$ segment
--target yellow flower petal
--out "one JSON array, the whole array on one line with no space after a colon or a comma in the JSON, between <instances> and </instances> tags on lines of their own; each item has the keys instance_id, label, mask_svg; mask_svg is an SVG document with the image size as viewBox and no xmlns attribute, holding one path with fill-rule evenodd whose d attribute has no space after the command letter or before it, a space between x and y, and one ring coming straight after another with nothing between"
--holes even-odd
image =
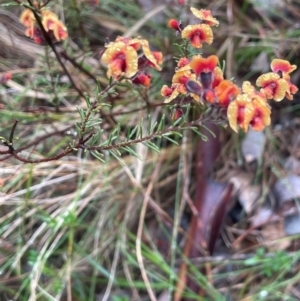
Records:
<instances>
[{"instance_id":1,"label":"yellow flower petal","mask_svg":"<svg viewBox=\"0 0 300 301\"><path fill-rule=\"evenodd\" d=\"M181 34L182 38L189 39L192 46L196 48L201 48L203 42L207 42L205 43L210 44L213 42L213 34L212 30L210 26L205 24L199 24L195 25L189 25L184 28Z\"/></svg>"},{"instance_id":2,"label":"yellow flower petal","mask_svg":"<svg viewBox=\"0 0 300 301\"><path fill-rule=\"evenodd\" d=\"M194 15L200 19L206 22L207 25L212 26L217 26L219 25L219 21L213 17L210 10L201 9L199 10L195 8L191 7L191 10Z\"/></svg>"}]
</instances>

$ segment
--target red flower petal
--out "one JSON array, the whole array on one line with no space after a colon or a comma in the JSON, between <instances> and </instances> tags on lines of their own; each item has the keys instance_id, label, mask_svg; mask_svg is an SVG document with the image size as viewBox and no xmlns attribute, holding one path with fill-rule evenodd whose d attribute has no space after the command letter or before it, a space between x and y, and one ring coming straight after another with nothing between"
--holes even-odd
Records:
<instances>
[{"instance_id":1,"label":"red flower petal","mask_svg":"<svg viewBox=\"0 0 300 301\"><path fill-rule=\"evenodd\" d=\"M173 111L171 117L172 120L177 120L181 117L183 116L183 112L182 108L178 107L176 107Z\"/></svg>"},{"instance_id":2,"label":"red flower petal","mask_svg":"<svg viewBox=\"0 0 300 301\"><path fill-rule=\"evenodd\" d=\"M12 74L10 73L5 73L1 76L0 77L0 83L3 84L4 84L8 81L12 79Z\"/></svg>"},{"instance_id":3,"label":"red flower petal","mask_svg":"<svg viewBox=\"0 0 300 301\"><path fill-rule=\"evenodd\" d=\"M223 80L215 89L215 90L219 105L225 107L227 107L232 100L239 94L241 93L240 89L232 82L227 80Z\"/></svg>"},{"instance_id":4,"label":"red flower petal","mask_svg":"<svg viewBox=\"0 0 300 301\"><path fill-rule=\"evenodd\" d=\"M150 85L152 77L150 74L143 73L139 73L132 81L134 84L138 85L142 85L146 87Z\"/></svg>"},{"instance_id":5,"label":"red flower petal","mask_svg":"<svg viewBox=\"0 0 300 301\"><path fill-rule=\"evenodd\" d=\"M199 73L205 72L203 73L213 72L218 63L218 57L215 55L211 55L210 57L204 58L198 56L194 56L191 61L190 64L191 67L194 71L197 77L201 74Z\"/></svg>"},{"instance_id":6,"label":"red flower petal","mask_svg":"<svg viewBox=\"0 0 300 301\"><path fill-rule=\"evenodd\" d=\"M161 87L161 95L165 97L169 97L171 95L174 90L174 88L171 88L166 85L163 85L162 89Z\"/></svg>"},{"instance_id":7,"label":"red flower petal","mask_svg":"<svg viewBox=\"0 0 300 301\"><path fill-rule=\"evenodd\" d=\"M206 89L208 90L205 90L203 94L203 98L206 102L211 103L215 103L216 99L216 96L214 90L210 89Z\"/></svg>"},{"instance_id":8,"label":"red flower petal","mask_svg":"<svg viewBox=\"0 0 300 301\"><path fill-rule=\"evenodd\" d=\"M168 26L173 29L177 31L181 31L181 22L174 19L170 19L168 23Z\"/></svg>"}]
</instances>

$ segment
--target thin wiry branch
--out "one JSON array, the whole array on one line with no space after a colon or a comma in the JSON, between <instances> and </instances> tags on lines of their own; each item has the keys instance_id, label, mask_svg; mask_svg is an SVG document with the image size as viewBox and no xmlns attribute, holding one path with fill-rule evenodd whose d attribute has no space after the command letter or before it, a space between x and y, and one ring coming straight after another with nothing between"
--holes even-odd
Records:
<instances>
[{"instance_id":1,"label":"thin wiry branch","mask_svg":"<svg viewBox=\"0 0 300 301\"><path fill-rule=\"evenodd\" d=\"M85 148L84 145L93 135L93 133L92 133L86 137L87 138L83 139L82 144L80 143L78 143L73 147L68 146L66 150L58 154L47 158L37 159L38 160L27 159L20 156L16 153L14 152L12 153L13 157L20 161L24 163L29 163L33 164L45 162L53 161L61 158L66 156L67 155L80 148Z\"/></svg>"},{"instance_id":2,"label":"thin wiry branch","mask_svg":"<svg viewBox=\"0 0 300 301\"><path fill-rule=\"evenodd\" d=\"M33 9L34 6L31 0L27 0L30 5L30 9L31 9L38 24L42 31L44 37L46 41L51 48L55 55L57 60L63 69L65 73L69 79L71 83L74 88L82 98L85 98L85 96L83 92L80 88L78 88L73 79L73 78L66 67L61 58L51 38L43 26L41 19L39 15L35 9Z\"/></svg>"}]
</instances>

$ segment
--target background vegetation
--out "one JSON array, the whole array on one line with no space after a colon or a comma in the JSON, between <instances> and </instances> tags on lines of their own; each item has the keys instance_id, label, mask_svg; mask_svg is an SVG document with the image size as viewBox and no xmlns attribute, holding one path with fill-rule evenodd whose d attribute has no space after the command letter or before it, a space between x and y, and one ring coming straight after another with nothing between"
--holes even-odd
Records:
<instances>
[{"instance_id":1,"label":"background vegetation","mask_svg":"<svg viewBox=\"0 0 300 301\"><path fill-rule=\"evenodd\" d=\"M163 104L160 88L171 81L175 65L174 58L179 56L178 37L166 24L170 17L188 21L190 17L189 6L210 9L221 24L214 30L215 42L203 49L203 55L216 54L226 62L226 76L240 82L246 79L252 80L268 70L270 61L275 57L286 58L298 66L300 1L185 1L133 1L91 0L51 1L48 5L66 24L69 34L68 42L54 44L73 81L63 69L49 46L35 44L24 35L24 29L18 19L22 9L18 3L0 0L0 75L10 72L13 78L0 86L0 135L6 139L0 148L0 300L116 300L300 300L299 246L300 218L298 211L300 190L299 115L299 95L293 102L285 101L273 107L272 125L262 133L236 134L221 126L217 139L203 127L188 127L169 134L170 128L178 126L171 119L171 108ZM164 54L163 72L154 71L151 88L134 88L129 84L116 84L107 80L105 68L98 63L107 37L112 41L119 35L134 37L141 36L149 40L152 48ZM202 237L191 231L193 217L198 214L193 202L199 185L198 164L204 160L199 153L199 147L212 152L216 149L220 153L216 161L211 162L210 175L220 193L216 196L209 191L203 207L212 212L223 212L205 216ZM212 253L199 250L196 257L191 255L187 248L190 238L198 243L199 249L203 238L214 248ZM101 151L85 151L86 139L93 139L104 147ZM230 198L223 204L222 189L231 186ZM12 156L6 141L13 143L18 155ZM296 72L292 81L298 86L300 74ZM96 129L99 136L91 138L90 134ZM142 136L152 137L138 144ZM87 113L91 116L89 122L84 121ZM188 284L181 290L181 283Z\"/></svg>"}]
</instances>

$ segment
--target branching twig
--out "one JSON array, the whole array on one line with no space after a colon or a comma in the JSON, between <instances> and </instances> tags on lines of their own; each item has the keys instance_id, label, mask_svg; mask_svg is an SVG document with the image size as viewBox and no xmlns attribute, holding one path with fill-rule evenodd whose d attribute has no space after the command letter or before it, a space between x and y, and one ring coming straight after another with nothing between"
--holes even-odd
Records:
<instances>
[{"instance_id":1,"label":"branching twig","mask_svg":"<svg viewBox=\"0 0 300 301\"><path fill-rule=\"evenodd\" d=\"M14 149L14 153L18 153L27 149L38 144L47 139L53 136L62 134L73 127L73 125L66 127L64 130L53 132L36 139L37 140L32 141L24 146L17 149ZM11 151L9 150L5 151L0 151L0 155L3 155L10 154L9 156L4 159L0 159L0 161L3 161L8 158L11 157ZM5 143L4 144L7 146Z\"/></svg>"},{"instance_id":2,"label":"branching twig","mask_svg":"<svg viewBox=\"0 0 300 301\"><path fill-rule=\"evenodd\" d=\"M105 146L89 146L84 144L95 134L93 133L89 134L86 138L83 138L84 133L87 120L88 122L88 116L90 116L92 109L97 103L95 102L87 113L86 117L82 125L81 132L78 143L73 146L75 147L68 147L65 151L51 157L35 160L27 159L20 157L17 153L21 151L21 149L11 151L7 152L10 153L18 160L25 163L36 163L47 162L59 159L71 153L75 150L79 148L83 148L90 151L108 151L116 149L120 149L126 147L139 143L149 141L155 138L161 138L164 134L173 133L187 129L193 126L197 126L201 125L204 120L200 119L190 122L184 124L180 126L172 126L160 131L140 138L127 141L116 144L113 144ZM210 123L218 123L211 119ZM12 131L14 130L16 125L14 124Z\"/></svg>"},{"instance_id":3,"label":"branching twig","mask_svg":"<svg viewBox=\"0 0 300 301\"><path fill-rule=\"evenodd\" d=\"M14 150L13 144L14 134L16 127L18 123L18 121L17 119L14 123L13 128L12 126L11 132L9 138L9 142L7 146L9 147L10 152L13 152Z\"/></svg>"},{"instance_id":4,"label":"branching twig","mask_svg":"<svg viewBox=\"0 0 300 301\"><path fill-rule=\"evenodd\" d=\"M80 88L78 88L74 81L72 77L62 60L51 38L43 26L40 16L38 14L34 8L33 10L34 4L33 6L32 0L28 0L28 4L29 3L31 7L30 9L31 9L38 24L42 31L44 37L48 44L51 48L55 55L57 59L57 60L63 69L65 73L69 79L71 83L74 88L82 98L86 98Z\"/></svg>"},{"instance_id":5,"label":"branching twig","mask_svg":"<svg viewBox=\"0 0 300 301\"><path fill-rule=\"evenodd\" d=\"M12 153L13 157L20 161L24 163L29 163L34 164L39 163L52 161L57 160L71 153L75 150L79 148L85 148L84 144L93 136L93 134L92 132L89 136L82 140L82 143L78 143L73 147L68 146L66 150L58 154L51 157L40 159L36 160L26 159L20 156L16 153L14 152Z\"/></svg>"},{"instance_id":6,"label":"branching twig","mask_svg":"<svg viewBox=\"0 0 300 301\"><path fill-rule=\"evenodd\" d=\"M185 124L181 126L175 126L167 127L169 128L163 130L146 136L141 138L123 142L106 146L87 146L86 149L89 150L105 151L114 149L118 149L139 143L149 141L155 138L159 138L165 134L174 132L181 131L189 127L194 126L201 124L201 120L196 120Z\"/></svg>"}]
</instances>

